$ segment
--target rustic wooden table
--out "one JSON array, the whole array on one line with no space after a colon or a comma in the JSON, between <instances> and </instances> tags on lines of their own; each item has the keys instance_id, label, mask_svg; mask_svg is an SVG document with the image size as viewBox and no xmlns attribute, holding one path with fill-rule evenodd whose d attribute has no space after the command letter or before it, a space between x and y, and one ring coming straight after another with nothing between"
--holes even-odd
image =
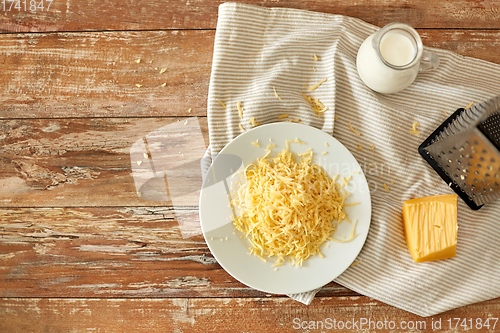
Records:
<instances>
[{"instance_id":1,"label":"rustic wooden table","mask_svg":"<svg viewBox=\"0 0 500 333\"><path fill-rule=\"evenodd\" d=\"M358 294L332 282L323 288L311 305L307 306L283 296L269 295L249 288L232 278L215 261L201 235L183 240L170 202L144 202L136 195L129 154L131 145L150 131L187 117L197 116L208 144L206 103L219 1L187 1L1 0L0 5L0 87L0 332L273 332L312 331L328 318L346 322L363 320L405 322L423 331L464 331L466 326L449 328L446 320L497 317L500 312L500 299L467 306L430 318L422 318ZM353 16L379 26L395 21L402 21L417 28L425 44L500 64L500 2L496 0L410 0L406 1L362 0L249 1L256 5L297 8ZM441 330L430 326L440 318L443 324ZM197 206L182 208L197 215ZM386 325L370 331L390 331ZM357 331L346 326L341 331Z\"/></svg>"}]
</instances>

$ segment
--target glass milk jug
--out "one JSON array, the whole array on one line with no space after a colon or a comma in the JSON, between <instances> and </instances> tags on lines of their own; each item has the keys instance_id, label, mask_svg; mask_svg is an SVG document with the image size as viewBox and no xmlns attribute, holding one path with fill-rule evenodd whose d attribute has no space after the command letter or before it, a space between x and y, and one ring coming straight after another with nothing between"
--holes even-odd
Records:
<instances>
[{"instance_id":1,"label":"glass milk jug","mask_svg":"<svg viewBox=\"0 0 500 333\"><path fill-rule=\"evenodd\" d=\"M358 51L357 58L357 69L361 78L366 85L373 90L385 94L390 94L399 92L406 88L413 82L420 71L429 71L437 68L439 64L439 59L437 55L424 49L419 34L411 27L401 23L391 23L370 36L363 42Z\"/></svg>"}]
</instances>

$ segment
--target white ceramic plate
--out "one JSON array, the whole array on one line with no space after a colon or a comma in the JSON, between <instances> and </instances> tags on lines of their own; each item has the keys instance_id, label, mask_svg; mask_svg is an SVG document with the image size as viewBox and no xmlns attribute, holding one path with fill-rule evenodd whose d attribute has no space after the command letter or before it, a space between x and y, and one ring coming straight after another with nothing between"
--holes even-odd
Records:
<instances>
[{"instance_id":1,"label":"white ceramic plate","mask_svg":"<svg viewBox=\"0 0 500 333\"><path fill-rule=\"evenodd\" d=\"M291 294L309 291L320 287L330 282L347 269L357 257L368 235L371 217L371 203L369 189L363 171L353 156L339 141L322 131L312 127L295 123L283 122L260 126L243 133L230 142L220 153L212 164L205 180L200 196L200 217L202 229L209 248L219 263L228 273L241 282L260 291L278 294ZM345 243L330 242L329 246L322 246L321 251L325 258L315 256L307 259L301 268L287 264L280 266L276 272L272 258L265 262L257 256L249 254L249 243L240 232L235 230L232 224L233 209L229 203L230 184L236 180L231 175L265 155L265 150L270 141L276 145L272 150L271 156L275 156L286 146L285 141L297 138L306 144L290 144L290 151L296 154L311 148L315 151L313 163L320 165L332 178L338 173L338 178L352 176L352 180L346 188L351 194L346 203L360 202L361 204L345 208L351 222L357 221L355 232L358 236L352 241ZM353 225L343 221L339 226L334 237L340 240L348 239ZM250 144L258 140L260 148Z\"/></svg>"}]
</instances>

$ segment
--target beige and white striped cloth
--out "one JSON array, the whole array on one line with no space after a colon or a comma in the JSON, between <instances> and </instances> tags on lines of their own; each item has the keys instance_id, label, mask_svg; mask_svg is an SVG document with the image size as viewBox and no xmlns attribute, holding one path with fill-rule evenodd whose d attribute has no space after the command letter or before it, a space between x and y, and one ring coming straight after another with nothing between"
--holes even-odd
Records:
<instances>
[{"instance_id":1,"label":"beige and white striped cloth","mask_svg":"<svg viewBox=\"0 0 500 333\"><path fill-rule=\"evenodd\" d=\"M289 119L296 119L331 134L347 147L362 166L372 191L372 224L367 240L358 258L362 262L350 268L334 281L359 293L422 316L431 316L454 308L500 296L500 202L484 206L480 211L472 211L460 200L457 256L451 259L417 264L412 261L404 239L401 217L402 202L411 198L452 192L418 153L417 147L455 110L472 102L481 102L500 93L500 65L465 57L443 50L433 49L440 57L440 67L435 72L421 73L413 84L403 92L387 96L373 92L364 85L356 71L356 55L361 42L378 28L356 18L284 8L264 8L241 4L228 3L220 5L208 99L208 115L211 155L215 155L231 140L241 132L239 124L249 129L251 116L261 123L276 122L278 114L289 113ZM325 82L311 94L321 100L329 109L320 119L301 95L305 85L313 85L325 78ZM318 290L290 296L308 305ZM243 101L245 112L242 120L238 116L237 101ZM419 136L410 133L413 122L418 122ZM361 136L356 135L350 128L349 123ZM226 104L227 108L222 107L217 100Z\"/></svg>"}]
</instances>

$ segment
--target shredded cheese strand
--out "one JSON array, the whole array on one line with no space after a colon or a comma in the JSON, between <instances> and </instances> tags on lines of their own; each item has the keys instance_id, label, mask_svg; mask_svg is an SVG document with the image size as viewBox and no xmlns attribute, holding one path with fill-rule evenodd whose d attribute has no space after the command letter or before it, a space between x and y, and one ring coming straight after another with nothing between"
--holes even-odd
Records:
<instances>
[{"instance_id":1,"label":"shredded cheese strand","mask_svg":"<svg viewBox=\"0 0 500 333\"><path fill-rule=\"evenodd\" d=\"M417 129L417 126L421 125L417 122L415 122L412 124L412 128L409 132L412 134L414 134L418 136L421 134Z\"/></svg>"},{"instance_id":2,"label":"shredded cheese strand","mask_svg":"<svg viewBox=\"0 0 500 333\"><path fill-rule=\"evenodd\" d=\"M325 78L313 86L305 86L306 89L312 91L316 90L320 85L321 87L321 84L327 81L327 78Z\"/></svg>"},{"instance_id":3,"label":"shredded cheese strand","mask_svg":"<svg viewBox=\"0 0 500 333\"><path fill-rule=\"evenodd\" d=\"M243 110L244 110L242 106L241 105L241 101L237 101L237 108L239 115L240 119L243 119Z\"/></svg>"},{"instance_id":4,"label":"shredded cheese strand","mask_svg":"<svg viewBox=\"0 0 500 333\"><path fill-rule=\"evenodd\" d=\"M279 96L274 86L273 89L273 90L276 97L281 101L282 101L281 97Z\"/></svg>"},{"instance_id":5,"label":"shredded cheese strand","mask_svg":"<svg viewBox=\"0 0 500 333\"><path fill-rule=\"evenodd\" d=\"M319 117L321 117L321 114L327 111L328 109L320 100L311 96L307 96L301 92L300 93L304 98L310 105L312 109L318 116Z\"/></svg>"},{"instance_id":6,"label":"shredded cheese strand","mask_svg":"<svg viewBox=\"0 0 500 333\"><path fill-rule=\"evenodd\" d=\"M216 100L222 107L227 108L226 104L221 101L217 99Z\"/></svg>"},{"instance_id":7,"label":"shredded cheese strand","mask_svg":"<svg viewBox=\"0 0 500 333\"><path fill-rule=\"evenodd\" d=\"M310 257L316 255L323 257L319 249L335 233L337 225L343 220L347 218L344 208L345 193L341 194L337 185L324 171L320 166L311 163L312 157L304 158L297 163L293 154L285 148L276 158L268 158L270 151L262 158L245 168L244 173L246 180L237 190L232 197L234 207L238 207L240 211L239 217L234 217L233 223L236 229L243 232L252 245L250 253L263 259L268 258L274 258L276 266L288 262L299 266ZM303 143L297 140L287 142Z\"/></svg>"}]
</instances>

